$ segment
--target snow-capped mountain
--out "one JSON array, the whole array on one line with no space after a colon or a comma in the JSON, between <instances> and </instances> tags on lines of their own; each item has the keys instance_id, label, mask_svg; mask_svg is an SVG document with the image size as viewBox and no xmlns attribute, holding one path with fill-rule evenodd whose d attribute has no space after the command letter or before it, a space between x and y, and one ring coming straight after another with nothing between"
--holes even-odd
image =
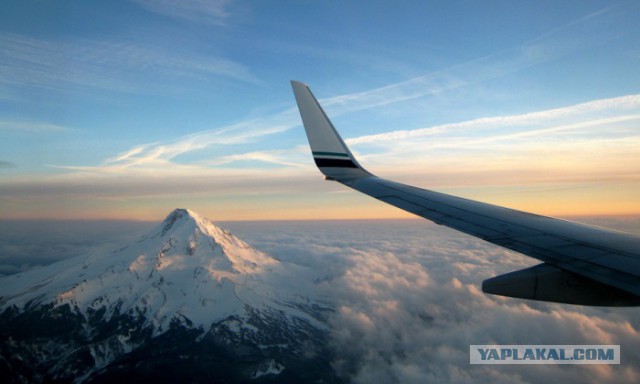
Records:
<instances>
[{"instance_id":1,"label":"snow-capped mountain","mask_svg":"<svg viewBox=\"0 0 640 384\"><path fill-rule=\"evenodd\" d=\"M1 279L0 285L0 373L17 381L101 381L124 377L151 380L187 370L192 381L201 381L200 374L208 381L225 380L239 381L300 380L309 369L327 371L317 377L330 381L335 380L323 351L324 314L330 309L314 296L309 272L298 266L283 263L255 249L192 211L177 208L161 223L135 243L107 253L97 252ZM216 373L206 373L203 368L215 369Z\"/></svg>"}]
</instances>

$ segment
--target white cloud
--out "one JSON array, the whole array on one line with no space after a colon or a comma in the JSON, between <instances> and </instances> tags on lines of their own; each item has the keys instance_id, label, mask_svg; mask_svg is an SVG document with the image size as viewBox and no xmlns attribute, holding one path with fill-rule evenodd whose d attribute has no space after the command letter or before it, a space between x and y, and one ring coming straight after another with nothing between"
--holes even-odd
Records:
<instances>
[{"instance_id":1,"label":"white cloud","mask_svg":"<svg viewBox=\"0 0 640 384\"><path fill-rule=\"evenodd\" d=\"M325 277L319 285L327 296L332 298L338 309L331 318L331 341L335 355L333 366L354 383L414 383L433 382L468 383L532 383L557 381L573 383L636 382L640 376L640 336L637 327L640 317L635 309L605 309L534 302L487 295L479 290L481 280L503 273L533 265L536 261L424 221L385 221L373 222L355 221L320 224L284 223L273 226L241 223L229 224L233 232L247 239L249 243L276 256L284 254L283 260L306 264ZM473 366L469 364L469 344L621 344L623 362L621 366ZM634 225L640 230L637 219Z\"/></svg>"},{"instance_id":2,"label":"white cloud","mask_svg":"<svg viewBox=\"0 0 640 384\"><path fill-rule=\"evenodd\" d=\"M596 100L571 106L523 114L488 117L467 121L411 130L400 130L348 139L348 144L383 143L393 140L403 140L454 132L473 131L485 129L510 128L512 131L516 127L538 127L543 128L547 125L573 117L582 120L588 119L598 112L610 114L623 112L627 110L640 110L640 94L635 94L620 97ZM615 119L633 120L639 118L638 114L613 117ZM581 128L581 126L566 126L559 128L552 128L556 131ZM601 121L589 121L584 123L592 125L604 124L610 121L605 120ZM545 133L549 130L540 129L535 132Z\"/></svg>"},{"instance_id":3,"label":"white cloud","mask_svg":"<svg viewBox=\"0 0 640 384\"><path fill-rule=\"evenodd\" d=\"M256 151L252 152L225 156L206 162L206 166L220 166L233 163L249 161L255 161L263 163L272 164L289 167L304 167L304 164L293 162L286 158L291 158L290 151L278 150L274 150L272 151Z\"/></svg>"},{"instance_id":4,"label":"white cloud","mask_svg":"<svg viewBox=\"0 0 640 384\"><path fill-rule=\"evenodd\" d=\"M55 166L63 169L111 173L116 172L127 172L128 168L155 169L161 167L164 171L168 165L174 166L176 170L185 170L198 168L204 171L210 166L227 164L231 162L246 160L255 160L289 166L298 166L294 163L274 155L280 151L254 151L250 153L216 156L213 150L210 159L203 162L183 164L173 161L176 157L194 152L217 147L232 146L256 141L263 137L283 132L298 124L292 109L276 115L259 119L248 120L215 129L193 133L168 142L144 144L135 146L130 149L104 161L100 166Z\"/></svg>"}]
</instances>

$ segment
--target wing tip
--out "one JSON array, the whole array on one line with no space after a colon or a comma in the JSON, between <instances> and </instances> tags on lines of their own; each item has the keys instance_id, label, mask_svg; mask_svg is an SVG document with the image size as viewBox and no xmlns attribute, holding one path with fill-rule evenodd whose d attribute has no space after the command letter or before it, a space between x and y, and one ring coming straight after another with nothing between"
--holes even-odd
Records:
<instances>
[{"instance_id":1,"label":"wing tip","mask_svg":"<svg viewBox=\"0 0 640 384\"><path fill-rule=\"evenodd\" d=\"M290 80L291 85L295 88L296 87L302 87L309 88L308 84L305 83L297 80Z\"/></svg>"},{"instance_id":2,"label":"wing tip","mask_svg":"<svg viewBox=\"0 0 640 384\"><path fill-rule=\"evenodd\" d=\"M344 142L306 83L291 79L291 83L299 110L315 163L322 173L332 180L366 176L371 176L357 161Z\"/></svg>"}]
</instances>

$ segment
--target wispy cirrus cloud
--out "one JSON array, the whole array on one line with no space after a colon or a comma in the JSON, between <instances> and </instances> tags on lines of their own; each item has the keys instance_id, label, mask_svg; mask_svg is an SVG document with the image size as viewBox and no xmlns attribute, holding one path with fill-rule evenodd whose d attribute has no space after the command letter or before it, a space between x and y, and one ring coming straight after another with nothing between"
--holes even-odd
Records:
<instances>
[{"instance_id":1,"label":"wispy cirrus cloud","mask_svg":"<svg viewBox=\"0 0 640 384\"><path fill-rule=\"evenodd\" d=\"M74 87L92 88L120 92L135 92L148 93L160 90L177 79L207 79L219 77L249 82L258 81L244 65L222 57L205 56L195 52L186 50L178 52L158 45L142 44L130 41L96 41L77 38L65 40L47 40L11 34L0 34L0 45L3 49L0 53L0 60L2 68L0 72L0 84L13 87L33 86L48 89L67 90Z\"/></svg>"},{"instance_id":2,"label":"wispy cirrus cloud","mask_svg":"<svg viewBox=\"0 0 640 384\"><path fill-rule=\"evenodd\" d=\"M611 122L638 119L638 115L633 113L624 115L625 111L640 111L640 94L634 94L620 97L596 100L565 107L523 114L487 117L467 121L411 130L399 130L353 138L347 141L351 144L389 143L390 140L405 140L456 132L484 130L491 129L491 130L508 128L513 131L519 127L544 127L549 124L555 124L559 121L567 121L567 119L575 118L584 122L600 115L608 116L616 113ZM582 126L568 125L569 126L540 129L526 133L517 133L521 135L530 135L534 132L547 133L551 128L556 131L580 128ZM609 122L609 120L587 122L591 125ZM490 139L485 137L484 140Z\"/></svg>"},{"instance_id":3,"label":"wispy cirrus cloud","mask_svg":"<svg viewBox=\"0 0 640 384\"><path fill-rule=\"evenodd\" d=\"M112 172L118 170L122 171L133 167L142 168L140 167L152 168L169 164L180 165L190 165L174 160L180 156L208 149L212 150L211 155L207 157L206 164L225 164L235 161L251 159L256 160L263 160L268 163L292 163L279 160L272 155L267 155L267 152L255 151L250 154L241 154L216 156L215 148L220 147L237 145L254 142L266 136L273 135L286 131L299 124L296 110L290 109L281 113L267 117L247 120L226 126L187 135L174 140L161 143L149 143L133 147L104 161L100 166L57 166L61 168ZM199 162L191 165L202 166Z\"/></svg>"},{"instance_id":4,"label":"wispy cirrus cloud","mask_svg":"<svg viewBox=\"0 0 640 384\"><path fill-rule=\"evenodd\" d=\"M583 36L583 30L593 23L606 18L614 7L607 7L579 18L514 47L495 52L420 76L386 86L323 100L325 107L334 114L340 114L387 105L439 94L510 75L531 67L556 60L562 57L603 43L615 37L614 33L600 35L587 41Z\"/></svg>"},{"instance_id":5,"label":"wispy cirrus cloud","mask_svg":"<svg viewBox=\"0 0 640 384\"><path fill-rule=\"evenodd\" d=\"M232 3L232 0L185 0L181 1L161 0L134 0L134 2L153 12L174 18L183 19L189 21L207 24L218 25L224 25L230 14L229 8Z\"/></svg>"},{"instance_id":6,"label":"wispy cirrus cloud","mask_svg":"<svg viewBox=\"0 0 640 384\"><path fill-rule=\"evenodd\" d=\"M322 99L322 103L332 117L427 96L432 96L512 73L555 58L569 51L579 49L585 44L595 44L579 40L556 38L559 31L570 30L607 11L603 11L588 17L582 18L561 29L549 33L535 40L516 47L394 84L359 92ZM218 146L239 144L286 131L300 124L295 108L281 113L192 134L164 142L139 144L106 160L100 166L92 167L97 171L101 169L111 171L137 166L148 166L172 163L179 156ZM95 45L79 44L80 49L86 50L80 56L99 63L116 64L108 67L144 68L152 74L166 71L176 76L195 76L206 73L224 75L249 80L253 77L244 68L229 62L213 62L187 55L177 58L173 52L170 56L158 48L125 43L115 47L106 42ZM380 142L391 138L402 139L434 134L440 131L462 129L466 126L477 127L483 124L504 127L514 122L520 123L524 120L543 119L563 114L580 113L580 108L605 109L607 102L619 103L638 103L632 95L626 99L601 101L574 107L573 111L564 108L524 115L486 118L411 131L397 131L351 139L350 143L357 144ZM64 75L49 67L37 69L33 72L44 74L41 84L54 84L59 81L75 81L79 84L95 86L119 87L118 75L105 78L96 73L83 71L81 64L78 78ZM15 37L9 37L17 40L8 45L17 53L12 56L25 58L25 69L45 61L35 51L46 49L48 53L65 50L66 46L44 48L47 44L33 40ZM173 5L176 9L195 10L211 7L209 13L223 15L228 2L182 2L178 5L163 1L140 1L160 12L168 12ZM247 155L238 154L213 160L208 164L225 163ZM39 76L6 76L18 81L31 81ZM136 87L136 82L121 81L122 89ZM104 51L116 51L115 58L105 57ZM27 47L23 53L17 45ZM84 166L68 168L92 168ZM52 63L57 61L54 53Z\"/></svg>"},{"instance_id":7,"label":"wispy cirrus cloud","mask_svg":"<svg viewBox=\"0 0 640 384\"><path fill-rule=\"evenodd\" d=\"M640 94L597 100L565 107L514 115L495 116L411 130L401 130L346 139L347 143L363 154L361 161L375 173L399 176L408 182L438 187L466 186L470 188L484 186L533 185L582 186L584 191L591 190L596 195L604 192L595 190L607 185L620 184L619 191L629 191L626 197L619 198L637 207L637 200L630 197L640 189L640 156L637 151L640 141L637 127L640 122ZM566 191L554 196L571 195Z\"/></svg>"},{"instance_id":8,"label":"wispy cirrus cloud","mask_svg":"<svg viewBox=\"0 0 640 384\"><path fill-rule=\"evenodd\" d=\"M498 183L523 183L523 175L545 181L567 181L558 175L564 174L580 182L627 178L638 174L637 136L633 127L638 121L638 94L522 114L492 116L411 130L403 130L350 138L349 142L372 171L384 170L390 177L400 172L407 182L429 178L428 186L474 185L494 185ZM213 191L228 198L259 191L278 194L286 186L289 190L310 192L316 184L301 184L316 176L307 146L288 149L276 141L266 139L301 125L296 108L290 108L283 112L243 121L159 142L137 143L95 165L54 165L67 171L39 180L13 179L0 188L0 195L15 202L28 195L70 196L134 199L152 196L180 195L199 196ZM75 41L72 48L62 42L50 47L42 41L14 36L0 36L9 40L13 75L0 75L0 82L16 85L20 84L57 87L68 85L135 91L167 74L175 77L224 76L251 81L252 76L246 69L231 62L227 66L193 53L182 55L169 54L160 47L141 46L134 43L85 42ZM330 117L426 97L434 97L508 75L600 42L576 38L575 34L565 37L555 31L525 44L408 80L378 88L321 99ZM55 50L79 49L80 64L71 67L73 73L67 74L58 68L64 60ZM149 72L129 83L127 70ZM596 18L599 14L564 28L563 33ZM552 159L560 161L560 167L553 168ZM271 168L268 178L264 172L265 166ZM49 52L52 64L43 59ZM106 54L111 50L116 51L113 58ZM247 143L259 144L248 148Z\"/></svg>"},{"instance_id":9,"label":"wispy cirrus cloud","mask_svg":"<svg viewBox=\"0 0 640 384\"><path fill-rule=\"evenodd\" d=\"M74 129L69 127L42 122L11 121L0 121L0 132L11 133L34 133L57 133L74 131Z\"/></svg>"},{"instance_id":10,"label":"wispy cirrus cloud","mask_svg":"<svg viewBox=\"0 0 640 384\"><path fill-rule=\"evenodd\" d=\"M637 149L640 144L637 125L640 120L640 98L636 94L524 114L495 116L417 130L347 139L365 166L375 173L416 185L439 189L460 186L479 189L467 197L479 199L490 197L487 201L520 209L541 212L522 203L539 204L549 210L541 213L583 212L591 193L610 199L615 195L616 204L611 203L599 208L602 213L636 212L640 170ZM298 196L318 197L317 190L321 181L311 159L307 145L278 149L269 146L244 152L233 148L246 148L243 144L256 143L300 124L296 109L291 109L278 114L184 136L168 142L137 145L94 166L57 166L69 172L44 177L36 181L28 178L8 180L0 189L0 196L6 200L42 200L89 199L135 201L163 201L175 196L185 199L242 200L242 207L253 204L242 198L258 194L272 199L279 195L294 199ZM366 203L353 194L345 193L352 214ZM323 184L322 190L346 191L335 184ZM507 186L520 186L521 201L513 201L514 189ZM562 206L553 206L551 198L564 202ZM343 198L335 195L330 198L334 203ZM582 191L576 197L575 189ZM326 198L332 194L321 194Z\"/></svg>"},{"instance_id":11,"label":"wispy cirrus cloud","mask_svg":"<svg viewBox=\"0 0 640 384\"><path fill-rule=\"evenodd\" d=\"M549 138L551 134L560 134L567 131L580 131L585 134L587 128L601 128L605 125L640 120L640 95L629 95L621 97L597 100L566 107L515 115L496 116L412 130L401 130L347 139L347 143L367 152L366 146L387 147L390 153L378 153L374 157L383 158L393 153L404 152L396 159L400 161L409 154L431 148L451 148L478 147L487 143L529 138L536 136L545 136ZM218 146L235 145L259 140L264 137L284 132L300 124L297 110L290 109L278 114L250 120L211 130L194 133L169 142L138 145L105 161L101 166L93 167L96 171L104 167L112 170L116 168L122 169L137 166L166 165L178 156ZM276 159L261 152L252 151L251 153L241 153L216 157L214 152L207 165L220 165L248 159L290 165L295 163L281 159ZM333 104L335 98L323 99L323 103ZM288 151L288 153L297 153L302 151L298 149ZM336 98L343 99L343 95Z\"/></svg>"},{"instance_id":12,"label":"wispy cirrus cloud","mask_svg":"<svg viewBox=\"0 0 640 384\"><path fill-rule=\"evenodd\" d=\"M257 151L230 155L211 160L205 163L208 166L221 166L229 164L247 162L257 162L265 164L272 164L281 166L298 168L301 167L306 167L306 165L293 161L292 151L286 150L274 150L270 151Z\"/></svg>"},{"instance_id":13,"label":"wispy cirrus cloud","mask_svg":"<svg viewBox=\"0 0 640 384\"><path fill-rule=\"evenodd\" d=\"M371 166L371 170L417 179L429 178L429 185L457 185L463 179L472 184L523 183L523 172L533 182L570 180L574 182L592 182L606 180L637 180L630 175L638 174L638 157L636 149L640 142L635 126L640 119L640 94L599 100L565 107L516 115L495 116L413 130L396 131L346 139L366 166ZM294 108L272 116L250 120L211 130L187 135L168 142L137 145L94 166L55 166L74 172L117 175L133 177L141 186L128 188L140 192L154 183L142 181L162 173L168 179L201 175L230 182L234 171L239 178L251 177L255 189L259 188L263 167L280 167L284 179L300 177L300 170L313 172L307 145L281 149L268 148L229 154L229 148L248 143L255 143L299 125L299 118ZM195 160L184 157L194 153L203 155Z\"/></svg>"}]
</instances>

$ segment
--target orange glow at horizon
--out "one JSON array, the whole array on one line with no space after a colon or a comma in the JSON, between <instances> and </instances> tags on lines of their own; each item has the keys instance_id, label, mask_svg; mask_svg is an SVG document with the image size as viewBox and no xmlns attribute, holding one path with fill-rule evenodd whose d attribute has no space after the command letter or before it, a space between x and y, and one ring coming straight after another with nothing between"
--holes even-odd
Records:
<instances>
[{"instance_id":1,"label":"orange glow at horizon","mask_svg":"<svg viewBox=\"0 0 640 384\"><path fill-rule=\"evenodd\" d=\"M13 209L5 211L0 219L74 219L101 220L105 219L159 221L175 208L189 208L215 221L290 220L327 220L416 218L416 216L341 186L332 188L328 186L327 191L321 191L307 195L210 196L154 197L100 200L96 202L88 198L58 198L53 201L44 200L27 204L13 203ZM556 217L595 216L623 216L640 215L640 183L627 184L519 186L496 186L445 188L433 189L449 194L537 214Z\"/></svg>"}]
</instances>

